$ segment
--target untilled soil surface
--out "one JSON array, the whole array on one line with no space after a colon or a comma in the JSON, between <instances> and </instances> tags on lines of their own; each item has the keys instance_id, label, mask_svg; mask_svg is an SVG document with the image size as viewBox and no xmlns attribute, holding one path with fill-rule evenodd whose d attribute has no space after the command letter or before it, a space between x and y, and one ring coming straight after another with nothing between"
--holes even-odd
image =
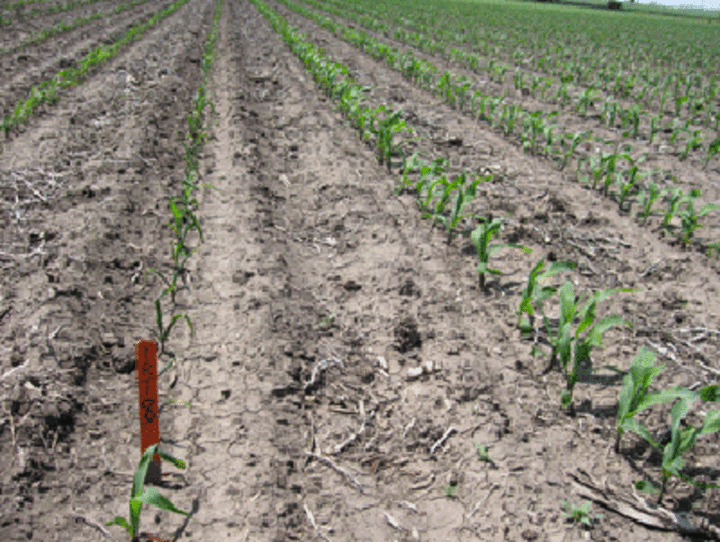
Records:
<instances>
[{"instance_id":1,"label":"untilled soil surface","mask_svg":"<svg viewBox=\"0 0 720 542\"><path fill-rule=\"evenodd\" d=\"M201 163L202 181L215 186L198 193L204 240L189 262L188 289L178 292L176 309L192 318L194 337L181 320L173 331L162 363L175 356L175 366L159 378L161 446L188 463L184 472L165 465L161 492L182 510L197 510L180 535L183 539L245 541L328 540L348 541L409 540L687 540L682 534L652 529L594 503L592 512L606 515L589 531L566 521L561 502L582 503L587 486L633 498L633 481L659 478L659 458L629 434L619 455L613 449L619 376L600 368L610 364L626 371L641 345L652 346L665 366L654 387L706 385L718 381L718 263L698 252L685 251L617 210L616 204L571 181L544 160L528 156L494 132L403 79L398 74L274 1L267 3L371 88L368 102L401 109L422 137L415 148L450 159L451 169L495 174L473 205L477 213L509 216L500 240L529 246L531 255L507 248L492 261L505 273L481 291L471 242L460 235L448 244L446 234L423 219L412 194L395 195L397 167L389 174L251 2L224 0L209 93L215 106ZM5 141L0 159L2 285L0 307L2 412L0 420L0 539L14 541L128 540L121 527L104 527L114 516L125 515L140 444L133 345L152 336L160 280L147 270L171 268L168 196L177 194L184 175L183 138L201 71L200 59L216 5L208 0L192 0ZM516 311L528 273L540 258L578 262L570 277L579 292L618 287L634 288L598 305L598 315L619 314L633 325L613 328L591 358L598 374L576 385L574 416L560 408L564 377L530 354L533 343L518 332ZM673 478L663 506L719 524L720 490L697 490ZM718 435L702 436L687 458L692 474L706 481L717 478ZM182 517L145 505L140 528L168 541L182 524ZM41 69L13 74L25 89L44 80ZM648 426L666 426L669 409L654 409ZM139 12L122 14L113 24L128 24ZM100 40L101 25L82 39ZM140 9L162 9L166 4L149 3Z\"/></svg>"}]
</instances>

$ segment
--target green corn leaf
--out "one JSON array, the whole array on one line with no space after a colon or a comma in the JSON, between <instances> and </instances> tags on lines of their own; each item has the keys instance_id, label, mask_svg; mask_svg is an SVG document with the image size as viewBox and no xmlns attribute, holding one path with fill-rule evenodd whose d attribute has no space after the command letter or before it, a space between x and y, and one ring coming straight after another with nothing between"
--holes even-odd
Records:
<instances>
[{"instance_id":1,"label":"green corn leaf","mask_svg":"<svg viewBox=\"0 0 720 542\"><path fill-rule=\"evenodd\" d=\"M563 285L560 290L560 316L562 324L571 322L576 310L574 286L572 282L568 280Z\"/></svg>"},{"instance_id":2,"label":"green corn leaf","mask_svg":"<svg viewBox=\"0 0 720 542\"><path fill-rule=\"evenodd\" d=\"M598 346L602 343L603 334L612 327L627 324L628 322L620 316L615 315L611 315L604 318L590 330L590 331L584 342L591 346Z\"/></svg>"},{"instance_id":3,"label":"green corn leaf","mask_svg":"<svg viewBox=\"0 0 720 542\"><path fill-rule=\"evenodd\" d=\"M699 435L708 434L720 431L720 410L708 412L703 422L703 424L699 432Z\"/></svg>"},{"instance_id":4,"label":"green corn leaf","mask_svg":"<svg viewBox=\"0 0 720 542\"><path fill-rule=\"evenodd\" d=\"M126 529L131 537L135 534L132 526L128 523L126 519L122 517L117 516L111 521L106 523L105 525L108 526L118 525Z\"/></svg>"},{"instance_id":5,"label":"green corn leaf","mask_svg":"<svg viewBox=\"0 0 720 542\"><path fill-rule=\"evenodd\" d=\"M150 504L162 510L168 511L186 516L188 516L190 512L185 512L176 508L170 500L160 494L157 489L153 487L150 487L145 489L145 490L139 499L145 504Z\"/></svg>"},{"instance_id":6,"label":"green corn leaf","mask_svg":"<svg viewBox=\"0 0 720 542\"><path fill-rule=\"evenodd\" d=\"M720 205L712 203L708 203L708 204L703 205L697 215L699 217L706 215L711 212L720 209Z\"/></svg>"},{"instance_id":7,"label":"green corn leaf","mask_svg":"<svg viewBox=\"0 0 720 542\"><path fill-rule=\"evenodd\" d=\"M641 424L633 418L625 418L619 426L622 430L635 433L639 435L646 440L649 444L655 448L658 448L660 445L656 442L654 440L651 433Z\"/></svg>"}]
</instances>

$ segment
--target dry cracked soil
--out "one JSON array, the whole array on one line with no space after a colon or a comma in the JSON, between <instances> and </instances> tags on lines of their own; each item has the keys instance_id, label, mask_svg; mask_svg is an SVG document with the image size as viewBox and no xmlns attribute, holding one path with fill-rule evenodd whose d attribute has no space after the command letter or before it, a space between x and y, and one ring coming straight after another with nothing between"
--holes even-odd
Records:
<instances>
[{"instance_id":1,"label":"dry cracked soil","mask_svg":"<svg viewBox=\"0 0 720 542\"><path fill-rule=\"evenodd\" d=\"M631 496L634 480L659 478L659 460L638 439L627 436L620 454L612 450L619 379L610 371L577 385L574 416L560 408L561 373L543 373L547 361L529 356L533 343L518 332L516 311L525 278L540 257L578 262L572 277L579 291L625 286L636 291L613 296L597 312L622 315L631 325L612 329L593 357L594 367L613 365L626 370L641 345L656 347L666 368L656 379L657 387L703 385L718 381L718 261L674 245L617 210L617 206L422 90L393 71L274 1L267 3L352 72L358 82L370 86L369 103L399 107L418 124L425 151L446 156L454 167L496 174L482 189L478 211L509 217L501 239L533 248L532 256L510 250L499 253L495 264L505 272L486 293L479 289L474 254L462 236L447 245L446 235L423 219L411 194L394 195L398 168L390 174L318 88L306 69L249 0L224 0L209 90L217 112L208 116L210 138L200 160L205 187L199 195L204 240L189 262L189 288L178 293L176 310L190 315L195 334L180 322L171 335L163 363L176 356L175 366L159 378L161 447L188 463L184 472L164 464L160 491L182 510L196 509L191 520L145 505L140 528L156 537L206 541L582 540L687 541L689 535L654 529L595 503L591 512L605 514L590 530L567 521L561 502L582 503L581 481ZM0 160L0 337L0 540L11 541L128 540L122 529L103 525L126 512L140 447L133 345L151 337L156 322L153 302L163 285L148 269L170 270L167 198L180 190L184 165L183 141L216 4L208 0L192 0L172 15L2 141ZM131 10L2 57L1 103L10 104L105 40L169 4L152 0ZM663 506L720 524L720 493L672 480ZM691 474L717 479L718 435L703 436L687 458ZM657 429L667 423L667 410L658 409L644 422Z\"/></svg>"}]
</instances>

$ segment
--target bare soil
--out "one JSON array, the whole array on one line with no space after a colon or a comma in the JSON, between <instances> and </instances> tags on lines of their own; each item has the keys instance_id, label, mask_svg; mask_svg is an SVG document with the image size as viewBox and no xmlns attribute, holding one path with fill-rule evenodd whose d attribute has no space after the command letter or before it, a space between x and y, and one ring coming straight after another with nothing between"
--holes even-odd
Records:
<instances>
[{"instance_id":1,"label":"bare soil","mask_svg":"<svg viewBox=\"0 0 720 542\"><path fill-rule=\"evenodd\" d=\"M565 520L560 501L581 503L573 475L630 495L635 479L659 480L659 461L639 440L627 435L620 455L612 450L619 379L606 371L576 387L576 416L565 414L558 398L565 384L560 373L542 374L547 361L529 356L532 344L517 331L516 307L527 274L540 257L578 262L573 278L579 291L631 286L599 307L598 314L621 314L633 325L609 331L605 348L593 353L593 366L627 368L641 345L660 345L667 366L656 380L657 388L718 381L718 262L668 242L617 210L617 204L574 182L543 159L528 156L486 126L450 108L379 63L275 2L268 3L368 86L370 104L400 108L424 137L416 147L450 159L453 171L493 172L474 208L483 214L509 215L502 241L529 245L532 256L508 249L497 256L496 265L505 272L486 294L479 290L474 255L462 236L447 245L445 233L422 219L412 195L393 195L399 175L382 166L252 4L245 0L225 0L210 91L216 107L202 161L203 181L218 187L202 191L199 212L206 238L190 261L190 290L178 293L178 310L191 316L196 336L179 323L168 345L177 365L159 378L160 399L190 402L164 406L160 414L161 446L189 464L184 472L165 465L161 492L182 510L199 509L182 533L183 539L250 541L321 540L569 540L682 541L684 535L650 529L594 504L592 512L606 514L590 531ZM179 193L184 163L182 140L201 69L202 48L212 24L214 1L192 0L3 143L0 159L1 226L0 355L0 539L12 541L128 540L120 527L99 527L126 511L140 444L133 346L151 337L160 282L146 270L170 268L167 197ZM720 493L672 480L663 506L720 524ZM688 473L707 481L717 479L718 436L701 437L688 459ZM145 506L141 528L167 541L182 523L181 517ZM655 431L668 426L667 408L642 420ZM96 26L84 39L101 40L105 31ZM490 462L480 460L477 445L488 447ZM414 379L408 369L426 368Z\"/></svg>"}]
</instances>

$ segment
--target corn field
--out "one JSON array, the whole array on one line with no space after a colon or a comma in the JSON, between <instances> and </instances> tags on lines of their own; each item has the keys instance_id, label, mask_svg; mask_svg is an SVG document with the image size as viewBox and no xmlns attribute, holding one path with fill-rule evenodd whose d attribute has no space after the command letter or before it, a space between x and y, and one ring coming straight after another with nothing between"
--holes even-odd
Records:
<instances>
[{"instance_id":1,"label":"corn field","mask_svg":"<svg viewBox=\"0 0 720 542\"><path fill-rule=\"evenodd\" d=\"M635 3L459 0L142 0L0 1L0 267L0 504L1 540L338 540L674 540L720 538L720 406L720 290L720 42L716 11L657 9ZM155 341L158 369L142 366L158 383L157 405L139 404L135 344ZM141 446L139 420L159 422L159 444Z\"/></svg>"}]
</instances>

